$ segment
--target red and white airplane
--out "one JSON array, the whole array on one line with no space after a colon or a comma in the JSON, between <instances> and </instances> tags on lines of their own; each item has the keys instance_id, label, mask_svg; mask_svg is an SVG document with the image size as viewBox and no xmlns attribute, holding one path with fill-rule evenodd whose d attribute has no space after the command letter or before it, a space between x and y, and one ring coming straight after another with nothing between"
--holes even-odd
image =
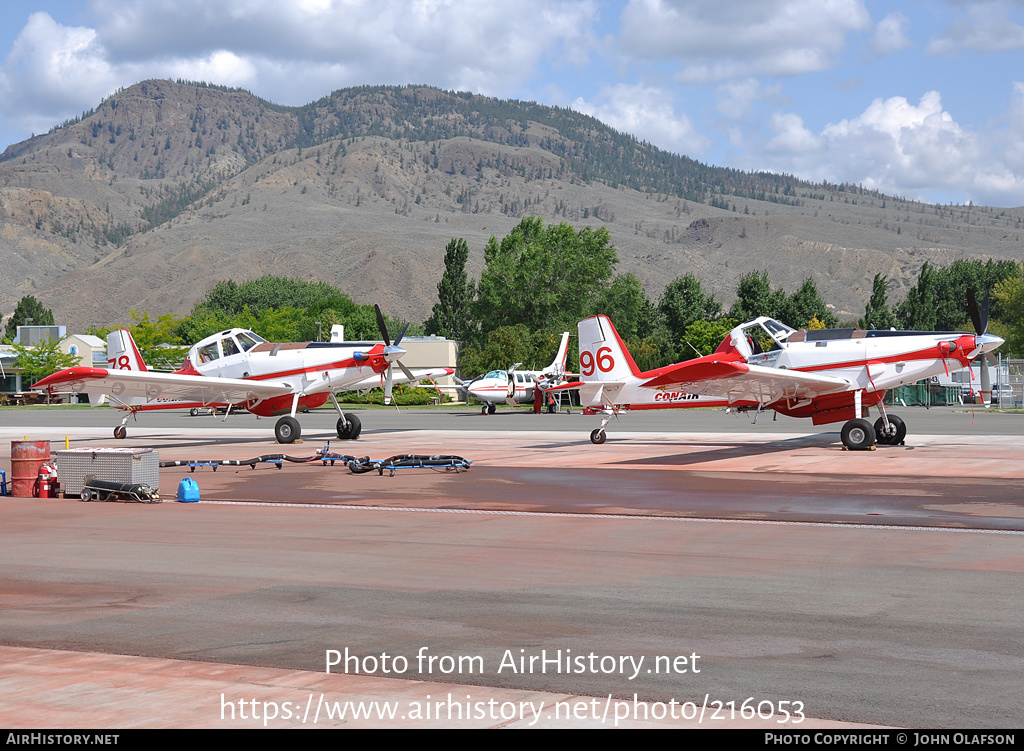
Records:
<instances>
[{"instance_id":1,"label":"red and white airplane","mask_svg":"<svg viewBox=\"0 0 1024 751\"><path fill-rule=\"evenodd\" d=\"M495 414L497 402L504 401L513 407L518 403L534 402L535 388L539 385L542 390L547 390L549 385L554 385L562 382L566 374L565 368L570 332L563 332L559 348L552 363L542 371L528 371L516 370L523 363L516 363L506 371L498 370L491 371L466 384L467 395L482 403L482 414Z\"/></svg>"},{"instance_id":2,"label":"red and white airplane","mask_svg":"<svg viewBox=\"0 0 1024 751\"><path fill-rule=\"evenodd\" d=\"M274 428L279 443L293 443L302 434L296 413L322 406L329 398L338 412L337 434L340 439L356 439L362 429L357 415L342 412L335 392L366 389L384 384L386 404L390 402L394 382L410 382L451 374L452 368L410 371L399 360L406 352L398 345L405 334L405 328L392 345L378 307L377 316L384 343L336 342L271 343L249 330L234 328L206 337L191 348L181 369L172 373L149 371L127 329L115 331L108 336L108 368L76 367L57 372L32 385L36 389L59 389L99 396L106 395L127 413L113 433L117 439L126 437L126 421L140 410L221 407L243 407L259 417L281 416ZM402 373L394 375L393 365L397 364Z\"/></svg>"},{"instance_id":3,"label":"red and white airplane","mask_svg":"<svg viewBox=\"0 0 1024 751\"><path fill-rule=\"evenodd\" d=\"M602 425L590 434L593 444L606 442L605 426L621 412L633 409L726 406L742 410L767 408L792 417L810 417L815 425L845 421L840 435L846 448L865 451L878 443L895 446L903 442L907 429L903 419L887 413L882 402L886 390L969 365L970 361L997 348L1004 340L984 332L988 321L981 320L971 294L971 314L978 334L933 332L871 331L856 329L795 330L771 318L761 317L734 328L713 354L651 371L640 372L609 319L601 314L578 323L580 342L581 404L590 414L604 414ZM881 415L874 424L863 418L865 407L877 406Z\"/></svg>"}]
</instances>

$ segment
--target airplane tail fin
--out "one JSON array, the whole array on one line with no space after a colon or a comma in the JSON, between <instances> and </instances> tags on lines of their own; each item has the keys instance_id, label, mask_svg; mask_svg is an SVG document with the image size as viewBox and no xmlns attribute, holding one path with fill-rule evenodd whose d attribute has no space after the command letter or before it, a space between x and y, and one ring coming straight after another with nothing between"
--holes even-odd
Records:
<instances>
[{"instance_id":1,"label":"airplane tail fin","mask_svg":"<svg viewBox=\"0 0 1024 751\"><path fill-rule=\"evenodd\" d=\"M128 329L118 329L107 335L107 360L108 368L112 370L133 370L139 372L147 372L148 369Z\"/></svg>"},{"instance_id":2,"label":"airplane tail fin","mask_svg":"<svg viewBox=\"0 0 1024 751\"><path fill-rule=\"evenodd\" d=\"M621 382L633 377L639 377L640 372L610 320L604 314L585 319L578 324L581 380L585 382Z\"/></svg>"},{"instance_id":3,"label":"airplane tail fin","mask_svg":"<svg viewBox=\"0 0 1024 751\"><path fill-rule=\"evenodd\" d=\"M565 369L570 333L569 331L563 333L558 351L553 362L542 372L561 375L565 373Z\"/></svg>"}]
</instances>

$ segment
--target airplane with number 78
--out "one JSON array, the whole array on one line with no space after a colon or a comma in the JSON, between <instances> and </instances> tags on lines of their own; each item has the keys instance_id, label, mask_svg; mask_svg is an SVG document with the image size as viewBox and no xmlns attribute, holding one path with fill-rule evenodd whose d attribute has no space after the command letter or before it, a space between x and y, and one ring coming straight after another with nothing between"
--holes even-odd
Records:
<instances>
[{"instance_id":1,"label":"airplane with number 78","mask_svg":"<svg viewBox=\"0 0 1024 751\"><path fill-rule=\"evenodd\" d=\"M335 392L385 387L385 403L390 403L394 382L411 382L452 374L452 368L411 371L399 361L406 351L399 346L407 328L391 343L380 309L375 306L383 343L359 342L324 342L272 343L245 329L234 328L209 336L191 347L182 368L172 373L149 371L127 329L115 331L108 336L108 368L77 367L59 371L34 384L32 389L59 389L99 396L106 395L126 414L113 433L117 439L127 436L126 421L138 412L147 410L214 407L243 408L260 417L276 416L275 435L279 443L294 443L302 434L296 413L320 407L330 398L338 414L337 434L340 439L356 439L362 429L358 416L341 411ZM402 373L392 373L396 363Z\"/></svg>"},{"instance_id":2,"label":"airplane with number 78","mask_svg":"<svg viewBox=\"0 0 1024 751\"><path fill-rule=\"evenodd\" d=\"M713 354L641 373L609 319L601 314L579 322L581 405L587 413L605 415L601 425L590 434L593 444L605 443L607 422L632 409L726 406L740 411L769 409L793 417L810 417L814 425L844 422L840 436L845 447L852 450L874 449L875 444L900 445L908 431L904 420L886 411L883 401L886 390L970 365L971 361L992 351L1004 342L1001 338L987 334L987 303L981 311L969 290L969 310L976 333L846 329L797 330L763 316L733 328ZM866 408L876 405L881 415L874 424L865 419Z\"/></svg>"}]
</instances>

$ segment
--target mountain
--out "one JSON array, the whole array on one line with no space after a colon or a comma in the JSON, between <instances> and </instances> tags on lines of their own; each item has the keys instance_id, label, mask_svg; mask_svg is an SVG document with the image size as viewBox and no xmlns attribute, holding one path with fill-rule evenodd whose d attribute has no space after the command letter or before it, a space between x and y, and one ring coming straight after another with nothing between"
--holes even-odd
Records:
<instances>
[{"instance_id":1,"label":"mountain","mask_svg":"<svg viewBox=\"0 0 1024 751\"><path fill-rule=\"evenodd\" d=\"M1020 241L1024 210L922 204L847 185L812 184L790 176L717 168L658 149L574 111L418 86L347 88L303 107L281 107L239 90L205 84L149 80L118 92L87 113L8 149L0 157L0 309L8 314L22 295L32 294L54 310L57 320L77 327L129 322L128 310L184 314L220 279L252 279L268 273L330 282L361 303L377 302L392 315L419 321L430 315L448 239L463 236L471 246L470 273L480 273L484 243L493 235L501 237L525 215L540 215L545 221L607 227L620 257L619 271L636 273L654 300L674 277L693 271L728 304L742 273L767 269L774 283L792 292L810 275L841 317L861 315L877 271L891 277L890 301L899 300L925 260L944 266L958 258L1024 259Z\"/></svg>"}]
</instances>

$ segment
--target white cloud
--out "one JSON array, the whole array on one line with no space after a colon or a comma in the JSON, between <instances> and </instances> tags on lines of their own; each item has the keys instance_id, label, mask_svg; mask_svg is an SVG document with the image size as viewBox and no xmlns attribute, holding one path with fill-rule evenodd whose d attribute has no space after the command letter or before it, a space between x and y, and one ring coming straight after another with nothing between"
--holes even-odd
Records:
<instances>
[{"instance_id":1,"label":"white cloud","mask_svg":"<svg viewBox=\"0 0 1024 751\"><path fill-rule=\"evenodd\" d=\"M793 75L823 70L834 64L845 44L847 35L870 28L870 17L861 0L736 0L726 3L701 0L630 0L621 17L621 45L628 54L640 59L677 61L680 66L679 81L701 82L748 76Z\"/></svg>"},{"instance_id":2,"label":"white cloud","mask_svg":"<svg viewBox=\"0 0 1024 751\"><path fill-rule=\"evenodd\" d=\"M59 119L91 107L114 88L115 75L104 59L104 52L94 30L82 27L68 27L58 24L45 11L32 14L16 39L0 70L0 110L17 128L43 133Z\"/></svg>"},{"instance_id":3,"label":"white cloud","mask_svg":"<svg viewBox=\"0 0 1024 751\"><path fill-rule=\"evenodd\" d=\"M584 62L593 44L592 28L597 12L594 0L523 0L512 13L505 6L468 0L306 0L284 4L275 0L94 0L92 7L98 22L95 28L62 26L46 13L32 14L0 69L0 111L10 127L42 131L64 118L96 105L103 96L143 79L155 77L184 78L241 86L279 103L300 105L344 86L381 83L421 83L511 97L533 76L542 61L572 65Z\"/></svg>"},{"instance_id":4,"label":"white cloud","mask_svg":"<svg viewBox=\"0 0 1024 751\"><path fill-rule=\"evenodd\" d=\"M757 79L747 78L742 80L725 83L717 87L717 101L715 108L730 118L740 118L750 114L753 110L756 103L760 101L769 101L778 106L782 106L785 98L782 94L782 85L763 86Z\"/></svg>"},{"instance_id":5,"label":"white cloud","mask_svg":"<svg viewBox=\"0 0 1024 751\"><path fill-rule=\"evenodd\" d=\"M899 12L894 12L889 14L876 25L875 32L870 42L871 47L877 55L882 56L890 54L910 46L911 42L907 37L905 31L908 24L908 18Z\"/></svg>"},{"instance_id":6,"label":"white cloud","mask_svg":"<svg viewBox=\"0 0 1024 751\"><path fill-rule=\"evenodd\" d=\"M669 151L692 156L704 152L710 145L709 139L699 133L689 117L674 111L671 93L659 88L641 85L618 84L601 91L592 103L578 97L569 107L579 112L593 116L620 131L634 135Z\"/></svg>"},{"instance_id":7,"label":"white cloud","mask_svg":"<svg viewBox=\"0 0 1024 751\"><path fill-rule=\"evenodd\" d=\"M941 55L949 55L967 51L983 54L1024 48L1024 27L1010 19L1011 6L1004 2L989 2L970 5L967 8L967 16L957 18L940 34L932 39L928 46L928 54Z\"/></svg>"},{"instance_id":8,"label":"white cloud","mask_svg":"<svg viewBox=\"0 0 1024 751\"><path fill-rule=\"evenodd\" d=\"M962 128L942 106L939 92L926 92L915 106L902 97L874 100L859 116L826 125L818 135L810 132L796 114L776 114L769 123L776 135L767 142L765 150L769 169L794 173L810 180L853 183L892 194L932 200L940 193L997 205L1024 205L1024 85L1016 83L1013 125L999 132L981 134Z\"/></svg>"}]
</instances>

